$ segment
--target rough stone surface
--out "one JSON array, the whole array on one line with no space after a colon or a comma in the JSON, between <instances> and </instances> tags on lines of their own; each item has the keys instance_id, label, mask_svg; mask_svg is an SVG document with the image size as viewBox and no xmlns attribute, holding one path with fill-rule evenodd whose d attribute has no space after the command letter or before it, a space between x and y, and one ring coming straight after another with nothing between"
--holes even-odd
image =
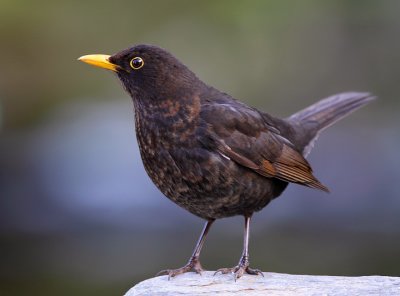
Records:
<instances>
[{"instance_id":1,"label":"rough stone surface","mask_svg":"<svg viewBox=\"0 0 400 296\"><path fill-rule=\"evenodd\" d=\"M235 282L232 275L223 275L219 274L213 277L214 272L208 271L200 275L193 273L188 273L172 278L169 282L167 276L162 276L149 279L139 283L128 291L124 296L149 295L155 296L186 295L251 295L266 295L271 296L280 295L289 296L294 295L298 296L303 295L327 295L331 296L342 295L360 296L371 295L384 295L391 296L400 295L400 277L374 276L350 277L332 276L295 275L264 272L265 277L257 276L245 275Z\"/></svg>"}]
</instances>

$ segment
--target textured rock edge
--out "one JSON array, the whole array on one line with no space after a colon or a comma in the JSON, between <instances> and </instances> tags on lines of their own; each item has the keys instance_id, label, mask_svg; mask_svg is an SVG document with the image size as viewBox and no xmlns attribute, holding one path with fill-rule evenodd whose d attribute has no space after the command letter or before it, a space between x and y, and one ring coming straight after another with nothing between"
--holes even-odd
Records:
<instances>
[{"instance_id":1,"label":"textured rock edge","mask_svg":"<svg viewBox=\"0 0 400 296\"><path fill-rule=\"evenodd\" d=\"M167 276L154 277L141 282L136 285L127 292L124 296L149 295L159 296L164 295L267 295L382 295L400 295L400 277L376 276L362 276L358 277L307 275L296 275L264 272L265 277L259 276L245 275L235 282L232 275L228 274L224 275L219 274L215 276L213 271L206 271L201 275L190 273L183 274L169 280Z\"/></svg>"}]
</instances>

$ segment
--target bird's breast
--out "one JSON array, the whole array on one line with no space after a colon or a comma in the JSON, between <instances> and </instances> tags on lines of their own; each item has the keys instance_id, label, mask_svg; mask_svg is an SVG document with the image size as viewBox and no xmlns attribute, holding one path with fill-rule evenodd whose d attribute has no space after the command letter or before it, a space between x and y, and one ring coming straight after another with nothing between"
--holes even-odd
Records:
<instances>
[{"instance_id":1,"label":"bird's breast","mask_svg":"<svg viewBox=\"0 0 400 296\"><path fill-rule=\"evenodd\" d=\"M199 116L201 107L200 104L200 98L197 96L186 98L169 98L152 102L147 102L139 104L135 104L135 125L139 143L144 149L147 147L149 151L154 150L154 152L158 149L167 149L174 146L183 146L190 145L196 136L196 132L200 125L200 120Z\"/></svg>"},{"instance_id":2,"label":"bird's breast","mask_svg":"<svg viewBox=\"0 0 400 296\"><path fill-rule=\"evenodd\" d=\"M148 174L152 180L165 195L170 196L172 191L176 196L179 192L187 190L185 183L179 177L181 173L179 166L188 157L189 157L198 146L196 133L200 126L200 99L197 95L185 98L169 98L153 102L135 103L135 125L137 138L144 166Z\"/></svg>"}]
</instances>

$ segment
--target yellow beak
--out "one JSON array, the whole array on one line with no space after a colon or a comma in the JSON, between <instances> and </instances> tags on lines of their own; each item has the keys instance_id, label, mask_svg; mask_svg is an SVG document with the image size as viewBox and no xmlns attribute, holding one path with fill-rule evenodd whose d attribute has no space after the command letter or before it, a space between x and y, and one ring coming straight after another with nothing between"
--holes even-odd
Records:
<instances>
[{"instance_id":1,"label":"yellow beak","mask_svg":"<svg viewBox=\"0 0 400 296\"><path fill-rule=\"evenodd\" d=\"M94 66L110 70L116 72L118 71L119 67L119 66L110 62L109 61L109 55L99 54L94 54L90 55L85 55L78 58L78 60Z\"/></svg>"}]
</instances>

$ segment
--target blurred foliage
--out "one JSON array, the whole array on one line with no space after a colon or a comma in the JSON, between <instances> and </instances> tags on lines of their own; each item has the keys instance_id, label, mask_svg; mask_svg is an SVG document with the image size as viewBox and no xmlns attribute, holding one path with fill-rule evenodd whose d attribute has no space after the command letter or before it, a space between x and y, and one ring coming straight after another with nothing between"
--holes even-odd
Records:
<instances>
[{"instance_id":1,"label":"blurred foliage","mask_svg":"<svg viewBox=\"0 0 400 296\"><path fill-rule=\"evenodd\" d=\"M120 1L111 3L107 1L15 1L3 0L0 4L1 25L0 29L2 64L0 76L5 128L23 127L38 120L60 102L88 95L95 97L124 96L118 85L110 79L104 79L104 73L92 71L75 62L76 58L85 53L98 52L113 53L132 44L141 43L153 43L168 49L184 61L206 81L233 94L251 101L271 101L278 104L281 99L317 97L341 90L354 89L365 89L374 91L390 99L390 91L397 86L400 42L396 36L400 34L399 2L387 0L379 1L260 1Z\"/></svg>"}]
</instances>

